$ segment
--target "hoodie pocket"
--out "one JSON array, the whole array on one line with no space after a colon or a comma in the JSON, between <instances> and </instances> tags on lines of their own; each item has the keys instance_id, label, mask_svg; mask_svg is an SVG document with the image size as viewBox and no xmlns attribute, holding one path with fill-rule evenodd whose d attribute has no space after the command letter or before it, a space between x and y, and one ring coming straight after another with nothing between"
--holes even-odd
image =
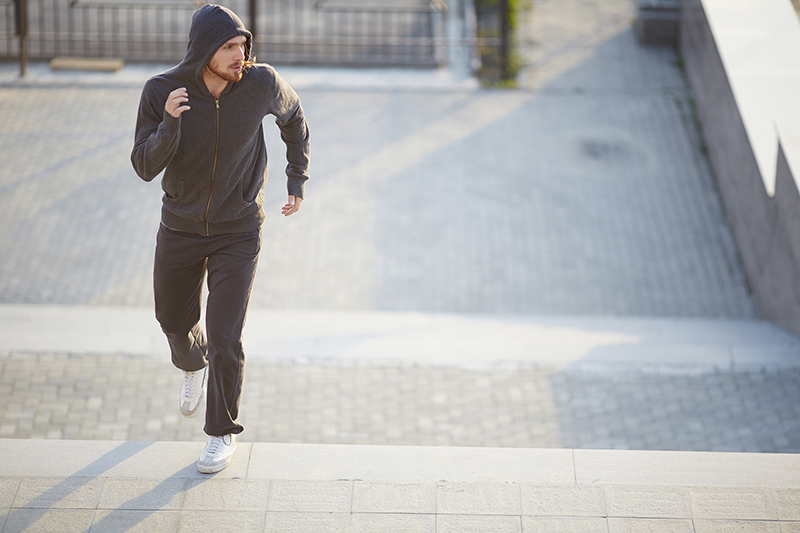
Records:
<instances>
[{"instance_id":1,"label":"hoodie pocket","mask_svg":"<svg viewBox=\"0 0 800 533\"><path fill-rule=\"evenodd\" d=\"M185 190L185 186L183 180L175 180L168 183L165 181L163 184L162 188L164 192L167 199L172 201L176 201L180 199L183 195Z\"/></svg>"}]
</instances>

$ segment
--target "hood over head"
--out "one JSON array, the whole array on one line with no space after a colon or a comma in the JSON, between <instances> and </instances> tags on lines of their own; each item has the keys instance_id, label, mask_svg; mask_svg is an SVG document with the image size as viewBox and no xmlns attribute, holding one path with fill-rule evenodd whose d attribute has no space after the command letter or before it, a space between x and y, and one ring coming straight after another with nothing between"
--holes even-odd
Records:
<instances>
[{"instance_id":1,"label":"hood over head","mask_svg":"<svg viewBox=\"0 0 800 533\"><path fill-rule=\"evenodd\" d=\"M221 46L231 39L242 35L246 37L245 50L245 55L248 60L251 56L252 42L252 35L245 27L243 23L235 13L226 7L207 3L193 14L186 54L182 62L182 66L191 67L197 76L201 76L202 71Z\"/></svg>"}]
</instances>

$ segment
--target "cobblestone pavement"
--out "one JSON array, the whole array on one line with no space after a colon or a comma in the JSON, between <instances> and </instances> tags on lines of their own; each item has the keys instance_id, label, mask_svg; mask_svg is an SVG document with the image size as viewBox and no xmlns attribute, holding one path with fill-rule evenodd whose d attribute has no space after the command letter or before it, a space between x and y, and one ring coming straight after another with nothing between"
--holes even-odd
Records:
<instances>
[{"instance_id":1,"label":"cobblestone pavement","mask_svg":"<svg viewBox=\"0 0 800 533\"><path fill-rule=\"evenodd\" d=\"M267 121L272 173L268 187L266 237L251 305L263 308L392 310L750 318L756 316L740 262L691 117L690 98L672 50L637 46L631 24L633 2L620 0L608 3L627 14L599 35L590 26L592 54L533 91L384 91L299 88L314 137L313 169L302 216L283 220L278 211L286 196L278 130ZM160 204L158 184L140 182L128 162L140 85L96 82L79 85L10 82L0 87L0 149L5 157L0 172L0 303L151 305L151 265Z\"/></svg>"},{"instance_id":2,"label":"cobblestone pavement","mask_svg":"<svg viewBox=\"0 0 800 533\"><path fill-rule=\"evenodd\" d=\"M248 363L240 419L247 430L241 435L244 441L267 442L561 448L776 452L800 452L800 372L664 373L642 371L608 372L564 370L558 371L524 366L476 369L371 362L314 364L257 361ZM180 375L168 362L118 355L13 355L0 361L0 438L44 438L202 441L203 417L184 419L177 410Z\"/></svg>"},{"instance_id":3,"label":"cobblestone pavement","mask_svg":"<svg viewBox=\"0 0 800 533\"><path fill-rule=\"evenodd\" d=\"M266 238L253 295L253 308L601 315L755 318L755 309L692 116L690 97L673 50L637 46L633 31L634 1L537 1L529 22L543 40L525 40L532 67L523 72L521 91L331 89L320 86L299 87L315 140L312 177L301 215L284 220L278 213L285 197L278 131L268 127L272 174L267 193ZM796 372L678 373L555 371L546 368L466 369L381 363L367 359L358 363L248 362L242 418L248 441L771 451L800 452L799 376ZM152 306L150 266L159 214L160 187L139 181L128 162L140 84L98 83L0 83L0 303ZM0 359L0 437L201 440L202 422L182 420L175 405L179 376L168 363L121 355L9 354Z\"/></svg>"}]
</instances>

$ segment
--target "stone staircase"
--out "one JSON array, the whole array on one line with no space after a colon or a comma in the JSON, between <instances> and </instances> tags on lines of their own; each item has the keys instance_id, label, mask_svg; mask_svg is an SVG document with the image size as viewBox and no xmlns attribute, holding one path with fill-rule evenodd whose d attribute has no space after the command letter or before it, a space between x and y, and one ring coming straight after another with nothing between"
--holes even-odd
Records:
<instances>
[{"instance_id":1,"label":"stone staircase","mask_svg":"<svg viewBox=\"0 0 800 533\"><path fill-rule=\"evenodd\" d=\"M378 531L449 532L519 532L526 531L629 532L796 531L800 524L800 456L788 454L726 454L722 453L421 447L349 446L252 443L241 444L230 467L213 477L198 474L193 463L202 443L41 440L0 440L0 451L9 458L0 469L0 526L4 532L33 531L184 531L355 532Z\"/></svg>"},{"instance_id":2,"label":"stone staircase","mask_svg":"<svg viewBox=\"0 0 800 533\"><path fill-rule=\"evenodd\" d=\"M800 528L800 455L777 454L455 446L398 446L241 442L231 467L214 476L199 475L194 464L204 443L200 438L193 442L75 439L1 439L0 450L9 459L0 469L0 520L5 532L28 531L375 531L463 532L476 531L671 531L794 531ZM422 370L503 368L511 374L533 368L556 372L615 375L713 376L740 373L767 375L795 372L800 348L795 338L766 323L756 321L522 316L495 316L373 312L273 312L254 309L248 320L248 356L253 365L278 360L296 365L413 366ZM147 360L167 357L161 336L149 310L136 308L0 306L0 351L12 362L56 352L78 365L92 354L111 358L122 353ZM7 388L16 386L6 365L0 383ZM745 390L728 399L744 401Z\"/></svg>"}]
</instances>

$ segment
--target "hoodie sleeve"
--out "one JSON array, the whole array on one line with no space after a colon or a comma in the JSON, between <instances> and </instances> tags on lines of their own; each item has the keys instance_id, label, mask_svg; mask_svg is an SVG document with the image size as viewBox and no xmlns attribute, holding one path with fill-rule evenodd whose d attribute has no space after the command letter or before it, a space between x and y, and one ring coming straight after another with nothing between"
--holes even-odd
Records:
<instances>
[{"instance_id":1,"label":"hoodie sleeve","mask_svg":"<svg viewBox=\"0 0 800 533\"><path fill-rule=\"evenodd\" d=\"M139 107L136 125L134 145L131 155L131 161L135 171L142 179L149 182L164 170L175 154L180 140L180 117L176 118L164 111L164 103L157 97L149 82L143 90Z\"/></svg>"},{"instance_id":2,"label":"hoodie sleeve","mask_svg":"<svg viewBox=\"0 0 800 533\"><path fill-rule=\"evenodd\" d=\"M303 110L298 96L288 83L275 71L275 96L272 100L271 114L275 115L277 124L281 132L281 137L286 146L286 155L288 164L286 170L288 191L290 195L303 198L305 181L309 178L310 154L309 133Z\"/></svg>"}]
</instances>

